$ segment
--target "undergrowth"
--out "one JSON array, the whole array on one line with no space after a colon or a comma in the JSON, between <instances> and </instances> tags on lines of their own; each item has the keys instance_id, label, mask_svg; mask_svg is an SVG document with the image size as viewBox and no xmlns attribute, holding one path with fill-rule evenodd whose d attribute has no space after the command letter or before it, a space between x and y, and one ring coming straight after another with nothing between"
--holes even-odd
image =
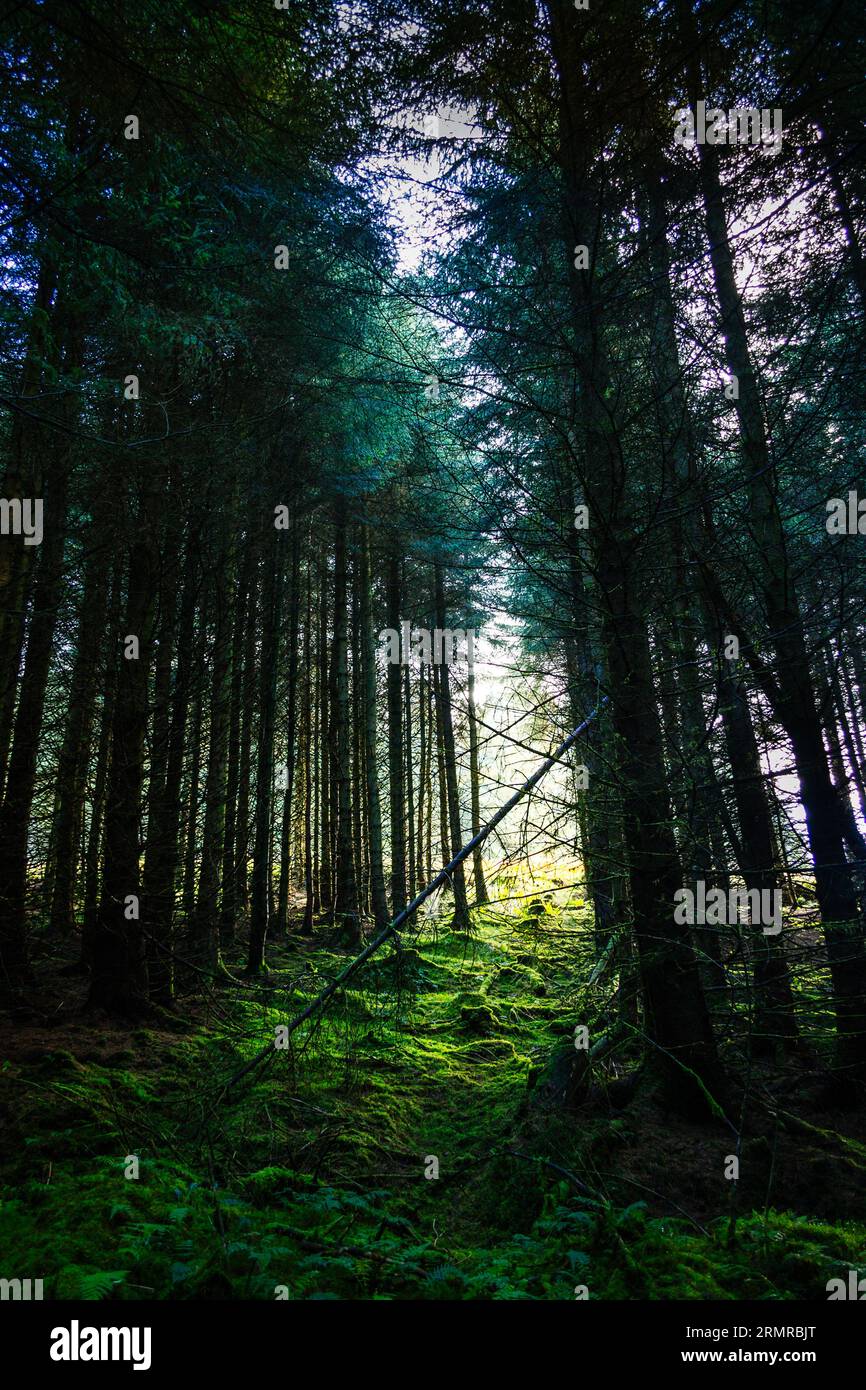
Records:
<instances>
[{"instance_id":1,"label":"undergrowth","mask_svg":"<svg viewBox=\"0 0 866 1390\"><path fill-rule=\"evenodd\" d=\"M594 944L583 909L560 913L551 895L514 914L481 912L471 939L428 922L403 951L372 960L315 1026L302 1030L254 1076L227 1090L229 1077L346 962L323 928L311 943L275 943L272 971L258 983L229 982L196 1011L194 1024L105 1032L96 1047L92 1020L65 1026L59 1046L42 1028L42 1045L18 1050L2 1066L5 1127L0 1235L4 1276L43 1278L48 1298L459 1299L824 1299L826 1280L853 1269L866 1274L864 1211L822 1219L772 1200L746 1208L720 1180L716 1205L695 1216L682 1198L651 1189L628 1201L626 1148L656 1140L640 1132L641 1117L594 1109L572 1115L546 1110L539 1100L550 1059L570 1047L575 1022L609 1006L616 979L587 988ZM844 1159L862 1175L861 1147L849 1139ZM629 1059L615 1053L601 1079L612 1080ZM712 1140L723 1154L731 1136L721 1133ZM684 1142L707 1145L698 1129Z\"/></svg>"}]
</instances>

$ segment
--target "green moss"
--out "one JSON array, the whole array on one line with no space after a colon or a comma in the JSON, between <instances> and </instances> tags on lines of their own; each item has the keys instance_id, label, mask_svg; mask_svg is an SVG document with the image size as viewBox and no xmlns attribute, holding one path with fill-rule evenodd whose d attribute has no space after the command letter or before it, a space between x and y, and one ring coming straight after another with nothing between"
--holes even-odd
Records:
<instances>
[{"instance_id":1,"label":"green moss","mask_svg":"<svg viewBox=\"0 0 866 1390\"><path fill-rule=\"evenodd\" d=\"M141 1029L98 1056L92 1036L5 1067L2 1084L9 1117L2 1153L5 1188L0 1199L0 1237L6 1265L46 1279L46 1296L62 1298L273 1298L278 1286L294 1298L573 1299L580 1284L595 1298L821 1298L828 1277L866 1264L864 1225L821 1223L794 1212L743 1213L732 1230L727 1205L699 1229L683 1217L659 1216L644 1204L586 1199L546 1158L602 1193L623 1152L639 1135L639 1120L595 1113L581 1118L527 1103L527 1082L540 1077L579 1017L593 1029L599 995L576 984L590 973L594 946L587 911L561 916L546 907L543 915L484 912L472 939L445 931L407 939L401 966L389 955L360 972L322 1018L293 1034L292 1045L226 1096L226 1082L346 961L319 943L276 954L268 980L239 981L221 993L219 1014L200 1017L194 1032ZM864 1146L812 1125L810 1162L831 1146L859 1166ZM140 1160L139 1178L124 1176L130 1153ZM611 1066L630 1056L627 1043Z\"/></svg>"}]
</instances>

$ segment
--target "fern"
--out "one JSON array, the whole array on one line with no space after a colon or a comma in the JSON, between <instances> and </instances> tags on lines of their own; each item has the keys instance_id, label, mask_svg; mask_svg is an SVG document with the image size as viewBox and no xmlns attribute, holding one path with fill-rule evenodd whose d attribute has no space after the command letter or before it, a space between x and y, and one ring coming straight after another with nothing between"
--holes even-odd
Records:
<instances>
[{"instance_id":1,"label":"fern","mask_svg":"<svg viewBox=\"0 0 866 1390\"><path fill-rule=\"evenodd\" d=\"M58 1296L69 1299L79 1299L85 1301L100 1301L107 1298L114 1292L115 1288L125 1280L128 1271L124 1270L114 1271L88 1270L76 1265L63 1267L58 1276Z\"/></svg>"}]
</instances>

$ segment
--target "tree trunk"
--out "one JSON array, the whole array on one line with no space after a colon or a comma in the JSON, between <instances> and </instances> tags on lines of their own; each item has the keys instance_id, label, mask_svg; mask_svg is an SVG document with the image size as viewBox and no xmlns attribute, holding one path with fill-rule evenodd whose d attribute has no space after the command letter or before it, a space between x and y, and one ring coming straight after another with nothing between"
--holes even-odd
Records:
<instances>
[{"instance_id":1,"label":"tree trunk","mask_svg":"<svg viewBox=\"0 0 866 1390\"><path fill-rule=\"evenodd\" d=\"M404 671L404 717L406 769L406 816L408 872L408 895L410 901L416 896L417 873L415 831L414 766L412 710L410 666L407 661Z\"/></svg>"},{"instance_id":2,"label":"tree trunk","mask_svg":"<svg viewBox=\"0 0 866 1390\"><path fill-rule=\"evenodd\" d=\"M360 610L361 606L359 574L360 558L360 537L356 528L356 541L352 564L351 679L352 796L353 834L353 853L360 916L369 918L370 913L368 823L366 811L365 736L364 724Z\"/></svg>"},{"instance_id":3,"label":"tree trunk","mask_svg":"<svg viewBox=\"0 0 866 1390\"><path fill-rule=\"evenodd\" d=\"M277 930L286 933L288 926L288 904L290 881L292 816L296 761L296 745L298 654L300 618L300 528L297 518L293 518L291 529L291 567L287 640L289 645L288 656L286 759L286 781L281 812L280 864L277 904Z\"/></svg>"},{"instance_id":4,"label":"tree trunk","mask_svg":"<svg viewBox=\"0 0 866 1390\"><path fill-rule=\"evenodd\" d=\"M591 537L602 617L601 639L605 655L622 793L624 832L651 1065L658 1069L668 1102L687 1113L708 1113L707 1091L720 1106L726 1104L726 1083L717 1056L688 927L674 923L675 894L683 882L672 826L661 730L654 692L647 625L638 600L641 589L633 540L636 528L629 507L624 457L610 403L613 393L605 352L602 314L594 293L594 268L577 269L569 255L569 281L575 349L575 368L580 387L582 442ZM586 185L580 125L587 95L577 36L569 15L550 6L550 29L559 90L559 141L564 183L564 230L568 246L596 247L600 216Z\"/></svg>"},{"instance_id":5,"label":"tree trunk","mask_svg":"<svg viewBox=\"0 0 866 1390\"><path fill-rule=\"evenodd\" d=\"M28 844L44 709L60 597L67 518L67 503L71 457L66 445L49 460L45 486L46 522L35 586L25 659L4 797L0 814L0 987L20 984L29 976L26 912L28 877ZM66 414L73 419L75 408L67 405ZM77 356L77 344L74 349L73 366Z\"/></svg>"},{"instance_id":6,"label":"tree trunk","mask_svg":"<svg viewBox=\"0 0 866 1390\"><path fill-rule=\"evenodd\" d=\"M106 624L110 576L109 518L117 502L107 478L102 477L96 500L93 524L89 535L90 551L86 564L81 600L75 660L70 680L69 695L63 741L58 762L53 854L54 870L51 884L50 923L53 930L65 934L72 930L75 921L78 850L84 808L94 706L99 676L99 654Z\"/></svg>"},{"instance_id":7,"label":"tree trunk","mask_svg":"<svg viewBox=\"0 0 866 1390\"><path fill-rule=\"evenodd\" d=\"M84 863L83 916L79 970L89 971L92 964L94 934L98 917L99 901L99 883L111 741L119 664L122 659L117 635L121 618L122 560L119 556L114 560L110 594L107 607L105 631L101 636L103 684L102 706L97 744L95 776ZM106 645L105 632L110 634Z\"/></svg>"},{"instance_id":8,"label":"tree trunk","mask_svg":"<svg viewBox=\"0 0 866 1390\"><path fill-rule=\"evenodd\" d=\"M280 648L280 630L282 614L285 553L284 536L274 528L264 552L265 574L263 592L259 738L258 742L249 949L246 973L254 976L266 969L265 956L272 871L271 854L271 829L277 677Z\"/></svg>"},{"instance_id":9,"label":"tree trunk","mask_svg":"<svg viewBox=\"0 0 866 1390\"><path fill-rule=\"evenodd\" d=\"M336 505L335 520L334 624L332 665L334 705L332 712L332 763L336 779L336 892L335 915L350 945L360 940L360 925L354 857L351 794L351 762L349 712L347 579L347 528L345 502L341 498Z\"/></svg>"},{"instance_id":10,"label":"tree trunk","mask_svg":"<svg viewBox=\"0 0 866 1390\"><path fill-rule=\"evenodd\" d=\"M458 777L448 667L444 660L438 669L438 689L450 837L450 858L455 857L462 845ZM471 926L463 863L460 862L452 875L455 908L451 926L455 931L470 931ZM445 631L447 619L442 561L435 559L434 566L436 625L441 630Z\"/></svg>"},{"instance_id":11,"label":"tree trunk","mask_svg":"<svg viewBox=\"0 0 866 1390\"><path fill-rule=\"evenodd\" d=\"M146 949L151 999L164 1006L170 1005L174 992L174 922L177 872L180 859L181 791L191 683L197 586L199 573L197 535L191 530L187 537L182 589L180 600L176 643L177 667L171 692L164 779L158 796L150 796L148 844L143 876L143 917L149 934Z\"/></svg>"},{"instance_id":12,"label":"tree trunk","mask_svg":"<svg viewBox=\"0 0 866 1390\"><path fill-rule=\"evenodd\" d=\"M467 701L470 759L471 809L471 832L473 837L479 833L481 826L480 803L480 783L477 720L475 700L474 654L470 653L467 681ZM482 852L480 848L473 852L473 879L476 906L483 906L489 902L483 867Z\"/></svg>"},{"instance_id":13,"label":"tree trunk","mask_svg":"<svg viewBox=\"0 0 866 1390\"><path fill-rule=\"evenodd\" d=\"M140 909L141 824L148 703L149 669L151 665L157 579L155 548L158 496L149 479L142 498L130 555L124 631L118 635L121 646L129 635L138 636L138 659L120 658L113 716L110 764L106 801L102 893L92 941L92 975L89 1004L126 1017L137 1017L148 1010L148 981Z\"/></svg>"},{"instance_id":14,"label":"tree trunk","mask_svg":"<svg viewBox=\"0 0 866 1390\"><path fill-rule=\"evenodd\" d=\"M314 719L312 653L312 564L307 569L306 604L303 639L303 700L301 718L301 746L303 750L304 780L304 813L303 836L305 904L301 932L311 936L313 929L314 897L314 868L313 819L315 812L315 790L313 782L313 770L316 752L314 745Z\"/></svg>"},{"instance_id":15,"label":"tree trunk","mask_svg":"<svg viewBox=\"0 0 866 1390\"><path fill-rule=\"evenodd\" d=\"M192 750L184 830L185 836L183 889L182 900L187 929L191 926L195 913L198 849L198 829L202 754L201 741L204 713L204 695L200 682L197 682L193 710L190 746ZM196 645L201 646L200 640Z\"/></svg>"},{"instance_id":16,"label":"tree trunk","mask_svg":"<svg viewBox=\"0 0 866 1390\"><path fill-rule=\"evenodd\" d=\"M222 866L222 888L219 933L221 949L227 950L236 938L238 913L238 877L241 859L239 841L246 845L246 827L239 827L239 797L241 768L242 710L244 686L244 650L248 628L254 627L254 614L250 610L254 602L252 586L255 563L255 549L247 536L244 560L234 607L231 662L231 676L226 793L226 814Z\"/></svg>"},{"instance_id":17,"label":"tree trunk","mask_svg":"<svg viewBox=\"0 0 866 1390\"><path fill-rule=\"evenodd\" d=\"M406 906L406 848L405 825L403 721L403 706L401 664L389 661L386 670L387 693L390 814L390 863L391 909L394 916ZM401 557L395 542L388 555L386 583L386 625L399 634L401 630Z\"/></svg>"},{"instance_id":18,"label":"tree trunk","mask_svg":"<svg viewBox=\"0 0 866 1390\"><path fill-rule=\"evenodd\" d=\"M230 596L234 578L234 544L232 540L226 554L214 543L212 593L214 612L214 632L212 653L208 753L204 800L204 816L198 889L188 948L194 964L215 976L220 966L220 892L226 818L226 802L231 680L232 633Z\"/></svg>"},{"instance_id":19,"label":"tree trunk","mask_svg":"<svg viewBox=\"0 0 866 1390\"><path fill-rule=\"evenodd\" d=\"M20 660L23 647L29 583L37 556L37 548L7 539L0 544L0 798L3 794L11 742ZM56 350L52 337L52 321L56 314L55 294L57 286L56 269L48 256L43 255L40 260L23 367L18 392L22 399L39 394L45 362L56 361ZM42 445L37 424L27 415L14 413L12 420L8 445L9 462L6 469L2 495L7 498L40 497L42 492ZM56 447L52 440L47 448Z\"/></svg>"},{"instance_id":20,"label":"tree trunk","mask_svg":"<svg viewBox=\"0 0 866 1390\"><path fill-rule=\"evenodd\" d=\"M362 651L366 790L368 807L371 905L376 928L381 931L388 922L388 909L384 877L381 802L378 777L376 653L376 640L373 622L369 541L368 527L364 526L361 540L360 571L360 616Z\"/></svg>"},{"instance_id":21,"label":"tree trunk","mask_svg":"<svg viewBox=\"0 0 866 1390\"><path fill-rule=\"evenodd\" d=\"M778 714L791 740L798 773L835 998L839 1063L850 1075L866 1073L866 944L845 853L844 815L830 775L814 693L800 607L792 583L787 544L776 495L775 472L766 439L759 386L749 350L744 311L736 281L724 207L717 146L698 145L700 176L715 287L719 303L728 370L738 379L738 397L735 404L741 444L749 478L750 509L767 623L776 658L775 670L779 694ZM689 77L691 99L697 101L700 89L698 62L692 61ZM685 30L688 43L694 34L693 18Z\"/></svg>"},{"instance_id":22,"label":"tree trunk","mask_svg":"<svg viewBox=\"0 0 866 1390\"><path fill-rule=\"evenodd\" d=\"M319 575L319 673L318 684L319 706L319 800L320 812L317 823L319 828L318 887L319 910L330 917L333 913L334 896L330 793L331 777L329 738L330 734L330 664L328 658L327 624L328 604L328 576L327 563L323 552L320 562Z\"/></svg>"}]
</instances>

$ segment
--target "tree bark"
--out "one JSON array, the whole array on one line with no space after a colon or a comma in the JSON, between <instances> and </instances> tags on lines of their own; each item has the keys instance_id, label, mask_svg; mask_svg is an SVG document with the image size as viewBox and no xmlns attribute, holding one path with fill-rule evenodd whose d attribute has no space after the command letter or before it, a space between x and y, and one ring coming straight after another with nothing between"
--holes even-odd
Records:
<instances>
[{"instance_id":1,"label":"tree bark","mask_svg":"<svg viewBox=\"0 0 866 1390\"><path fill-rule=\"evenodd\" d=\"M448 666L444 661L438 668L438 694L444 763L446 795L450 833L450 858L455 857L462 844L458 778ZM455 868L452 878L454 897L454 913L451 924L453 931L471 931L471 925L463 862ZM446 629L447 613L444 589L443 563L437 558L434 562L436 625L441 630Z\"/></svg>"},{"instance_id":2,"label":"tree bark","mask_svg":"<svg viewBox=\"0 0 866 1390\"><path fill-rule=\"evenodd\" d=\"M471 817L471 831L473 837L479 833L481 826L480 803L480 779L477 722L475 699L475 687L474 658L470 655L467 679L467 702L470 757ZM483 906L489 902L483 867L482 852L480 848L473 853L473 874L475 906Z\"/></svg>"},{"instance_id":3,"label":"tree bark","mask_svg":"<svg viewBox=\"0 0 866 1390\"><path fill-rule=\"evenodd\" d=\"M406 854L402 676L400 663L388 662L386 676L387 690L390 814L390 878L392 915L397 915L406 905ZM388 628L401 634L401 559L397 544L393 543L388 556L386 583L386 621Z\"/></svg>"},{"instance_id":4,"label":"tree bark","mask_svg":"<svg viewBox=\"0 0 866 1390\"><path fill-rule=\"evenodd\" d=\"M364 525L361 541L360 568L360 617L362 652L366 790L368 808L371 906L377 931L383 929L389 919L384 873L381 801L378 776L376 639L373 625L369 534L368 528Z\"/></svg>"},{"instance_id":5,"label":"tree bark","mask_svg":"<svg viewBox=\"0 0 866 1390\"><path fill-rule=\"evenodd\" d=\"M270 896L271 864L271 829L277 677L280 648L280 627L282 614L285 553L284 536L274 528L264 552L265 574L263 591L261 676L259 697L260 713L257 764L249 949L246 973L254 976L266 969L265 954Z\"/></svg>"},{"instance_id":6,"label":"tree bark","mask_svg":"<svg viewBox=\"0 0 866 1390\"><path fill-rule=\"evenodd\" d=\"M335 509L334 627L332 660L334 703L332 711L332 765L335 771L337 796L336 857L336 892L335 915L350 945L360 940L360 923L354 857L351 792L351 755L349 717L348 634L347 590L347 526L345 501L340 498Z\"/></svg>"},{"instance_id":7,"label":"tree bark","mask_svg":"<svg viewBox=\"0 0 866 1390\"><path fill-rule=\"evenodd\" d=\"M300 621L300 527L296 516L291 524L291 568L288 613L288 677L286 697L287 715L286 746L286 780L281 811L280 861L276 927L279 931L286 932L288 927L288 903L290 883L292 817L296 762L297 688L298 680L298 648Z\"/></svg>"},{"instance_id":8,"label":"tree bark","mask_svg":"<svg viewBox=\"0 0 866 1390\"><path fill-rule=\"evenodd\" d=\"M629 513L625 463L611 401L614 396L605 353L603 314L594 294L594 264L579 270L568 255L576 375L580 385L582 441L591 542L602 613L601 639L605 655L623 803L624 838L628 861L635 935L639 954L650 1065L658 1070L668 1103L688 1113L707 1114L709 1093L722 1108L726 1103L726 1081L718 1059L688 928L674 923L675 894L683 882L672 826L660 722L654 692L647 625L638 600L642 578L635 572L634 519ZM600 214L587 183L580 124L586 102L585 77L571 16L551 6L548 11L558 87L560 160L564 179L563 224L568 252L574 245L597 247Z\"/></svg>"},{"instance_id":9,"label":"tree bark","mask_svg":"<svg viewBox=\"0 0 866 1390\"><path fill-rule=\"evenodd\" d=\"M138 659L120 657L113 715L110 763L106 800L102 892L92 940L92 972L89 1005L132 1018L148 1012L148 980L140 908L141 825L148 707L149 668L151 664L157 583L155 547L158 507L157 493L149 479L145 484L130 555L124 630L118 637L122 646L128 634L139 637Z\"/></svg>"}]
</instances>

